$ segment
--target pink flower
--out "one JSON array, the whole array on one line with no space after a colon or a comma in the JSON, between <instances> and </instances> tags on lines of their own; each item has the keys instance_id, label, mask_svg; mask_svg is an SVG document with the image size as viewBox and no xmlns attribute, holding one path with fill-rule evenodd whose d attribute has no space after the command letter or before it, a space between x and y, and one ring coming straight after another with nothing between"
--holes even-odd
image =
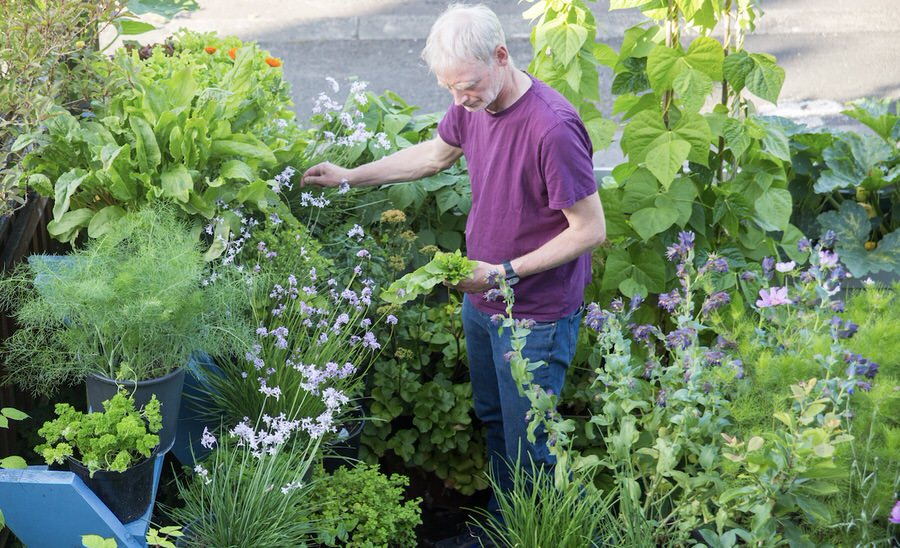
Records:
<instances>
[{"instance_id":1,"label":"pink flower","mask_svg":"<svg viewBox=\"0 0 900 548\"><path fill-rule=\"evenodd\" d=\"M784 304L791 304L792 302L788 297L788 287L774 287L767 289L760 289L759 292L760 299L756 300L756 305L760 308L772 307Z\"/></svg>"},{"instance_id":2,"label":"pink flower","mask_svg":"<svg viewBox=\"0 0 900 548\"><path fill-rule=\"evenodd\" d=\"M897 500L893 508L889 517L889 522L896 524L900 524L900 500Z\"/></svg>"}]
</instances>

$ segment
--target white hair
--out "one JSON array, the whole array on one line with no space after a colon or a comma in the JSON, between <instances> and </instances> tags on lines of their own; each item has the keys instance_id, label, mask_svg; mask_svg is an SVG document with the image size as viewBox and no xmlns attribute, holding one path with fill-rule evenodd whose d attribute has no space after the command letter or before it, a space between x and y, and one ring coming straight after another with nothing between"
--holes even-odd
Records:
<instances>
[{"instance_id":1,"label":"white hair","mask_svg":"<svg viewBox=\"0 0 900 548\"><path fill-rule=\"evenodd\" d=\"M498 46L506 46L505 36L500 22L496 14L490 9L482 4L472 5L453 3L438 18L432 27L421 55L432 72L439 72L458 65L479 62L490 64L494 62L494 52Z\"/></svg>"}]
</instances>

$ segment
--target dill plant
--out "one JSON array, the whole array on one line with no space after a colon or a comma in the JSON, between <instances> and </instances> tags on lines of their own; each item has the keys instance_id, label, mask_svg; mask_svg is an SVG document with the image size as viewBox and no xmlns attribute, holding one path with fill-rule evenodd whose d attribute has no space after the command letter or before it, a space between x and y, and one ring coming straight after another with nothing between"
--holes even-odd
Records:
<instances>
[{"instance_id":1,"label":"dill plant","mask_svg":"<svg viewBox=\"0 0 900 548\"><path fill-rule=\"evenodd\" d=\"M0 281L0 302L11 309L20 328L3 345L7 369L6 379L37 395L52 395L60 385L77 383L91 372L122 380L145 380L163 376L186 364L192 351L203 350L212 355L225 355L245 350L251 337L247 313L249 302L244 278L233 268L221 267L215 270L204 260L198 233L176 217L172 207L157 205L128 214L101 238L94 239L62 260L31 260Z\"/></svg>"}]
</instances>

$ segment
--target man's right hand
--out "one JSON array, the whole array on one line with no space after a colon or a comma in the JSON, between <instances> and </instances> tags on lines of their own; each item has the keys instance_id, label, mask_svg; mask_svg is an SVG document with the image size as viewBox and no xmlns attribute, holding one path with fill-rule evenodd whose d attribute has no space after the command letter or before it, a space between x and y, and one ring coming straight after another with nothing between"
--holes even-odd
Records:
<instances>
[{"instance_id":1,"label":"man's right hand","mask_svg":"<svg viewBox=\"0 0 900 548\"><path fill-rule=\"evenodd\" d=\"M308 169L303 175L300 182L300 186L302 187L308 184L326 187L337 187L343 182L348 182L350 171L351 170L334 165L329 162L323 162Z\"/></svg>"}]
</instances>

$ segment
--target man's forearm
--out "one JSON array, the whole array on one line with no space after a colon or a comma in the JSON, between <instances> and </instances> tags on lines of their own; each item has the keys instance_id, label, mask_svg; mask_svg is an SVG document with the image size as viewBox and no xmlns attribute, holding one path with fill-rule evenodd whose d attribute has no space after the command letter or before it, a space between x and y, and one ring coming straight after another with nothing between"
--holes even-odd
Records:
<instances>
[{"instance_id":1,"label":"man's forearm","mask_svg":"<svg viewBox=\"0 0 900 548\"><path fill-rule=\"evenodd\" d=\"M574 229L569 227L552 239L536 249L520 257L511 259L511 266L520 277L525 277L549 270L571 261L583 254L593 250L605 240L605 235Z\"/></svg>"},{"instance_id":2,"label":"man's forearm","mask_svg":"<svg viewBox=\"0 0 900 548\"><path fill-rule=\"evenodd\" d=\"M378 160L355 168L350 171L347 179L351 186L369 186L400 182L412 181L433 175L448 167L435 160L431 159L429 147L433 145L429 142L424 142L401 150Z\"/></svg>"}]
</instances>

